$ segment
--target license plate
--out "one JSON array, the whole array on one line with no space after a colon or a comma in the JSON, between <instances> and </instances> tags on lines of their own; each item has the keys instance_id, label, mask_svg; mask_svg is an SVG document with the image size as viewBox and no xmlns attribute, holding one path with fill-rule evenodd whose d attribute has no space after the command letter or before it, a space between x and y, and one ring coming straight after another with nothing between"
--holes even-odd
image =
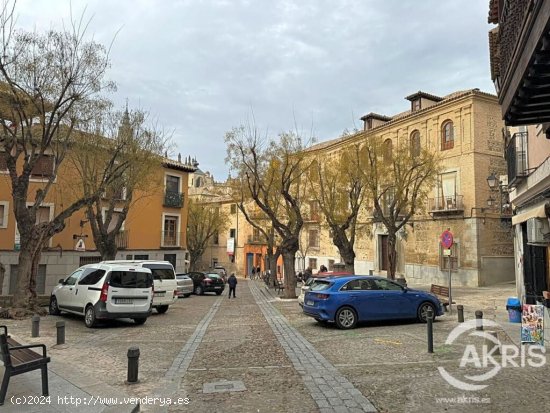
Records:
<instances>
[{"instance_id":1,"label":"license plate","mask_svg":"<svg viewBox=\"0 0 550 413\"><path fill-rule=\"evenodd\" d=\"M165 294L165 292L160 292L162 293L155 293L154 296L157 297L165 297L166 292Z\"/></svg>"},{"instance_id":2,"label":"license plate","mask_svg":"<svg viewBox=\"0 0 550 413\"><path fill-rule=\"evenodd\" d=\"M310 306L314 306L314 302L310 300L308 300L307 302L306 300L306 305Z\"/></svg>"},{"instance_id":3,"label":"license plate","mask_svg":"<svg viewBox=\"0 0 550 413\"><path fill-rule=\"evenodd\" d=\"M132 304L133 302L133 300L132 299L120 298L115 298L115 304Z\"/></svg>"}]
</instances>

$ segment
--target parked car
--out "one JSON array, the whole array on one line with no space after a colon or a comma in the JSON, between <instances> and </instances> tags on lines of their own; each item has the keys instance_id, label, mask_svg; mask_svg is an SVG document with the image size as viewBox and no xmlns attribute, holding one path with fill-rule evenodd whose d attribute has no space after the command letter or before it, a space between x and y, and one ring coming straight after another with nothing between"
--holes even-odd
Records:
<instances>
[{"instance_id":1,"label":"parked car","mask_svg":"<svg viewBox=\"0 0 550 413\"><path fill-rule=\"evenodd\" d=\"M300 294L298 297L298 303L302 308L304 303L305 294L310 288L313 283L318 279L323 279L330 276L346 276L353 275L348 272L325 272L323 273L318 273L309 278L301 287Z\"/></svg>"},{"instance_id":2,"label":"parked car","mask_svg":"<svg viewBox=\"0 0 550 413\"><path fill-rule=\"evenodd\" d=\"M153 278L150 268L138 268L128 265L98 263L86 265L77 269L68 278L59 280L59 284L55 286L51 294L49 308L50 314L55 315L65 312L84 315L85 325L90 328L95 326L98 320L105 319L132 318L136 324L144 324L152 310L153 284Z\"/></svg>"},{"instance_id":3,"label":"parked car","mask_svg":"<svg viewBox=\"0 0 550 413\"><path fill-rule=\"evenodd\" d=\"M224 291L225 285L224 281L218 274L212 273L190 272L186 274L193 280L194 288L194 293L197 295L202 295L206 292L213 292L219 295Z\"/></svg>"},{"instance_id":4,"label":"parked car","mask_svg":"<svg viewBox=\"0 0 550 413\"><path fill-rule=\"evenodd\" d=\"M320 323L335 322L338 327L342 329L354 328L359 321L402 319L417 319L422 322L426 322L428 309L432 309L434 318L443 314L443 307L436 296L424 291L415 290L405 287L386 278L371 276L356 276L330 277L323 279L318 279L312 283L310 290L305 293L305 299L303 309L304 314L314 318Z\"/></svg>"},{"instance_id":5,"label":"parked car","mask_svg":"<svg viewBox=\"0 0 550 413\"><path fill-rule=\"evenodd\" d=\"M225 283L227 280L227 272L225 268L221 266L215 266L213 270L209 271L209 273L215 273L221 276Z\"/></svg>"},{"instance_id":6,"label":"parked car","mask_svg":"<svg viewBox=\"0 0 550 413\"><path fill-rule=\"evenodd\" d=\"M153 275L154 285L153 306L157 311L159 313L165 313L168 309L170 305L177 301L178 295L178 286L175 272L171 263L167 261L139 260L114 260L112 261L103 261L103 263L112 264L117 264L130 265L138 267L149 268Z\"/></svg>"},{"instance_id":7,"label":"parked car","mask_svg":"<svg viewBox=\"0 0 550 413\"><path fill-rule=\"evenodd\" d=\"M177 273L176 275L178 287L177 286L178 292L178 297L189 297L192 293L194 289L193 281L187 274L181 273Z\"/></svg>"}]
</instances>

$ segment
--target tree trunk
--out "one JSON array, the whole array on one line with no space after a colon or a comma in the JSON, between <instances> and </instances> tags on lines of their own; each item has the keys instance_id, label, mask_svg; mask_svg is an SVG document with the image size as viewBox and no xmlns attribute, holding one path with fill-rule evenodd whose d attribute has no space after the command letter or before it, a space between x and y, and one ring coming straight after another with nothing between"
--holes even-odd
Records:
<instances>
[{"instance_id":1,"label":"tree trunk","mask_svg":"<svg viewBox=\"0 0 550 413\"><path fill-rule=\"evenodd\" d=\"M295 251L283 251L284 279L284 291L283 298L296 298L296 286L297 284L295 272Z\"/></svg>"},{"instance_id":2,"label":"tree trunk","mask_svg":"<svg viewBox=\"0 0 550 413\"><path fill-rule=\"evenodd\" d=\"M100 253L102 260L115 260L118 249L116 243L116 236L108 235L102 242L98 243L98 249Z\"/></svg>"},{"instance_id":3,"label":"tree trunk","mask_svg":"<svg viewBox=\"0 0 550 413\"><path fill-rule=\"evenodd\" d=\"M336 226L331 226L333 243L338 249L340 255L344 261L345 265L345 271L355 275L354 265L354 261L356 256L353 244L349 241L344 229L341 228L335 225Z\"/></svg>"},{"instance_id":4,"label":"tree trunk","mask_svg":"<svg viewBox=\"0 0 550 413\"><path fill-rule=\"evenodd\" d=\"M277 262L280 255L279 251L274 252L276 253L271 253L271 255L268 255L270 273L268 281L269 285L275 286L275 283L277 279Z\"/></svg>"},{"instance_id":5,"label":"tree trunk","mask_svg":"<svg viewBox=\"0 0 550 413\"><path fill-rule=\"evenodd\" d=\"M397 240L396 233L393 231L388 231L388 262L389 266L387 274L388 278L395 281L395 277L397 262L397 244L396 246Z\"/></svg>"},{"instance_id":6,"label":"tree trunk","mask_svg":"<svg viewBox=\"0 0 550 413\"><path fill-rule=\"evenodd\" d=\"M36 292L34 287L36 274L33 274L33 261L36 259L33 253L36 249L34 245L30 242L24 243L22 241L19 256L17 279L17 287L13 295L12 302L12 307L20 309L25 308L32 309L31 305L36 302Z\"/></svg>"}]
</instances>

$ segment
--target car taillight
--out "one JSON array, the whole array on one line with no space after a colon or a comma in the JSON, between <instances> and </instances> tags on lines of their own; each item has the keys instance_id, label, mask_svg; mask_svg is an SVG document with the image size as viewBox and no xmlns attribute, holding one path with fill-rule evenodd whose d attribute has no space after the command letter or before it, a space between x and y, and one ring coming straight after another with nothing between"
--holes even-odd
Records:
<instances>
[{"instance_id":1,"label":"car taillight","mask_svg":"<svg viewBox=\"0 0 550 413\"><path fill-rule=\"evenodd\" d=\"M109 285L106 283L104 283L102 287L100 297L100 301L105 302L107 302L108 295L108 291Z\"/></svg>"},{"instance_id":2,"label":"car taillight","mask_svg":"<svg viewBox=\"0 0 550 413\"><path fill-rule=\"evenodd\" d=\"M324 300L328 299L330 295L328 294L317 293L317 298L323 300Z\"/></svg>"}]
</instances>

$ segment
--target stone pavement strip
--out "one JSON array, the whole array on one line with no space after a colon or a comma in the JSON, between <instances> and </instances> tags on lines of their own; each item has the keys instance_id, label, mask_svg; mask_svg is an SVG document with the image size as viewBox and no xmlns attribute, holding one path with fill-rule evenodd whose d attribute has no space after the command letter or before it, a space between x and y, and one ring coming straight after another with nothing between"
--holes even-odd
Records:
<instances>
[{"instance_id":1,"label":"stone pavement strip","mask_svg":"<svg viewBox=\"0 0 550 413\"><path fill-rule=\"evenodd\" d=\"M248 284L259 307L287 355L302 378L312 397L322 413L327 412L373 412L377 411L371 402L358 390L325 358L294 328L288 322L269 302L254 283L249 282Z\"/></svg>"}]
</instances>

